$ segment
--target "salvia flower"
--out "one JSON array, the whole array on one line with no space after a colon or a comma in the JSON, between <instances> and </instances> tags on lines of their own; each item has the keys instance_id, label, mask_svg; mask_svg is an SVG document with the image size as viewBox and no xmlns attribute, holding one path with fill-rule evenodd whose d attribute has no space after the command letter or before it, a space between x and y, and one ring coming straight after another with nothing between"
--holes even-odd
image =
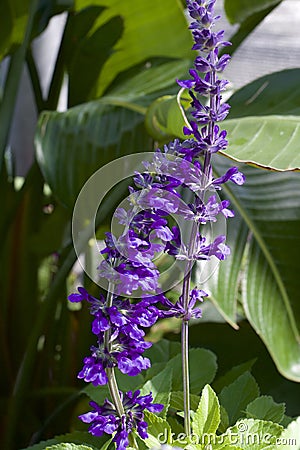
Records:
<instances>
[{"instance_id":1,"label":"salvia flower","mask_svg":"<svg viewBox=\"0 0 300 450\"><path fill-rule=\"evenodd\" d=\"M148 437L147 431L148 425L144 419L144 411L147 410L154 413L160 413L164 406L160 404L153 403L153 399L152 394L141 396L139 390L134 392L130 391L125 393L120 392L120 395L124 410L124 414L120 416L117 411L114 404L106 399L102 407L94 402L90 402L90 406L92 406L93 410L79 417L84 422L90 424L89 431L92 435L100 437L104 434L113 435L113 440L116 444L117 450L125 450L129 444L128 436L134 429L143 440Z\"/></svg>"},{"instance_id":2,"label":"salvia flower","mask_svg":"<svg viewBox=\"0 0 300 450\"><path fill-rule=\"evenodd\" d=\"M107 299L101 295L97 298L91 295L82 287L68 298L73 302L88 301L92 317L92 331L98 341L91 348L78 377L96 386L108 383L114 399L120 399L115 404L106 399L102 407L91 401L92 411L80 416L83 422L90 424L89 432L95 436L110 435L118 450L125 450L129 445L129 434L134 431L143 439L147 438L147 424L144 417L144 410L156 413L162 412L163 405L153 403L152 395L140 395L140 391L123 393L118 391L112 380L115 368L128 375L133 376L150 367L150 360L142 355L152 344L145 341L145 328L152 326L158 319L172 316L181 319L185 328L189 320L201 318L202 312L199 305L208 294L199 288L189 290L189 272L193 261L207 261L213 257L223 261L231 254L224 234L210 238L205 237L205 225L215 223L221 215L227 219L234 216L228 200L219 200L214 192L221 189L223 184L229 181L241 186L246 178L235 166L222 175L215 177L212 164L215 153L226 150L228 145L227 134L217 122L223 121L228 115L230 107L221 96L229 83L221 75L230 60L229 54L219 55L220 48L231 44L224 39L224 31L215 31L214 26L219 17L214 15L215 0L187 0L187 7L192 20L190 27L194 40L193 49L199 51L193 66L189 71L190 79L178 80L179 87L188 89L191 99L191 119L183 129L186 139L181 142L176 139L155 152L153 160L143 162L145 172L134 174L134 187L129 188L128 209L118 208L114 216L124 228L122 234L117 237L110 233L106 234L105 247L102 251L103 259L98 268L100 277L105 278L109 284ZM159 285L160 273L155 263L156 256L163 251L176 259L186 261L186 271L183 284L186 288L177 302L173 303L164 296ZM190 221L191 236L188 241L177 225L170 228L169 217L175 218L179 215L181 220ZM189 190L189 204L184 203L182 193ZM127 298L139 294L140 300L133 302Z\"/></svg>"},{"instance_id":3,"label":"salvia flower","mask_svg":"<svg viewBox=\"0 0 300 450\"><path fill-rule=\"evenodd\" d=\"M144 341L142 337L138 340L120 333L116 336L114 332L108 349L102 337L98 337L98 346L91 346L91 355L84 358L84 364L82 370L78 373L78 378L83 379L87 382L92 382L94 386L101 385L105 385L108 381L106 373L106 369L109 368L117 367L121 372L130 376L135 376L150 367L150 360L142 356L143 352L153 344L149 342Z\"/></svg>"},{"instance_id":4,"label":"salvia flower","mask_svg":"<svg viewBox=\"0 0 300 450\"><path fill-rule=\"evenodd\" d=\"M189 204L181 210L183 217L187 220L192 220L201 224L205 224L209 222L217 222L217 216L221 213L227 218L234 217L233 211L229 210L228 207L230 203L228 200L224 200L218 203L216 196L212 194L209 198L205 204L200 198L201 197L196 196L194 203Z\"/></svg>"},{"instance_id":5,"label":"salvia flower","mask_svg":"<svg viewBox=\"0 0 300 450\"><path fill-rule=\"evenodd\" d=\"M168 308L166 311L161 312L161 317L173 317L180 318L185 321L188 321L192 319L198 319L202 317L202 311L199 307L195 307L196 302L203 302L203 298L209 296L205 291L194 288L190 293L190 298L187 309L185 308L184 303L182 295L179 300L174 304L166 298L162 302L164 306Z\"/></svg>"}]
</instances>

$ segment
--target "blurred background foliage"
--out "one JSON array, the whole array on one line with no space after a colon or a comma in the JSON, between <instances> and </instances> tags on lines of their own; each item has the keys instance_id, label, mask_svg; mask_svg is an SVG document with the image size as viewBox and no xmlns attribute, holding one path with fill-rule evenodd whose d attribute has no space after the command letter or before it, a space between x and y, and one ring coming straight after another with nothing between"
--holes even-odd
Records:
<instances>
[{"instance_id":1,"label":"blurred background foliage","mask_svg":"<svg viewBox=\"0 0 300 450\"><path fill-rule=\"evenodd\" d=\"M7 69L3 77L0 108L0 187L2 206L0 221L2 244L0 250L1 277L0 281L1 303L0 326L1 369L0 398L2 417L0 434L4 450L13 450L77 427L76 411L82 387L76 376L91 341L88 313L84 306L81 310L70 309L66 298L78 278L96 294L98 288L85 276L72 270L77 258L72 245L71 226L72 211L77 196L86 180L99 168L118 157L136 152L146 152L181 134L182 120L176 97L178 90L175 79L186 77L193 58L190 50L192 43L184 12L184 1L169 0L1 0L0 56ZM241 188L229 187L224 191L238 217L228 225L228 239L232 248L231 259L221 266L208 283L212 298L204 307L204 320L192 326L190 344L211 349L218 355L221 373L237 364L256 357L255 374L265 393L270 393L277 401L286 401L289 415L299 414L300 348L300 276L300 229L299 126L300 96L299 85L300 69L292 69L263 77L228 95L232 109L230 117L223 126L229 130L230 144L227 156L238 161L247 177L247 184ZM20 176L18 162L10 152L9 135L24 66L28 71L34 96L37 119L35 138L35 158L28 171ZM281 1L275 0L225 0L224 7L228 19L235 27L229 52L233 54L243 41ZM63 13L63 31L46 90L33 49L36 39L50 26L52 17ZM111 212L127 192L121 185L107 200L97 223L99 237L109 228ZM177 324L169 321L157 324L151 335L156 340L165 335L172 340L179 340ZM221 174L231 162L223 154L216 159L215 171ZM59 107L63 91L67 91L65 108Z\"/></svg>"}]
</instances>

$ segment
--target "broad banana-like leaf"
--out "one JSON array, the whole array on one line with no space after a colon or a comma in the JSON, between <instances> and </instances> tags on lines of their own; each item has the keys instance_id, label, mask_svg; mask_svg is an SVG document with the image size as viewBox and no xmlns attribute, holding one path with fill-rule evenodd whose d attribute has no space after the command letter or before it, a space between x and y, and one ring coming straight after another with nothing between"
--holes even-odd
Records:
<instances>
[{"instance_id":1,"label":"broad banana-like leaf","mask_svg":"<svg viewBox=\"0 0 300 450\"><path fill-rule=\"evenodd\" d=\"M99 98L118 74L144 61L146 61L154 57L186 58L191 55L190 49L192 45L191 33L188 29L183 7L179 1L169 0L142 0L95 0L92 4L108 7L95 23L91 33L101 25L105 23L113 17L117 16L121 16L124 26L124 32L122 37L114 47L114 51L104 67L99 78L97 91L95 95ZM76 10L80 10L90 5L90 0L75 0L75 6Z\"/></svg>"},{"instance_id":2,"label":"broad banana-like leaf","mask_svg":"<svg viewBox=\"0 0 300 450\"><path fill-rule=\"evenodd\" d=\"M279 371L286 377L295 381L300 381L300 311L299 300L300 280L299 276L300 264L299 256L300 246L300 176L296 173L277 173L264 171L243 165L242 169L246 176L246 182L244 186L225 185L224 190L225 197L230 199L237 216L228 221L228 239L232 252L228 261L220 264L213 277L207 282L214 301L223 315L233 326L237 326L236 310L238 298L240 298L247 318L267 347ZM217 173L223 173L228 167L228 160L218 156L215 166Z\"/></svg>"},{"instance_id":3,"label":"broad banana-like leaf","mask_svg":"<svg viewBox=\"0 0 300 450\"><path fill-rule=\"evenodd\" d=\"M152 151L152 140L147 131L144 124L146 107L151 101L156 92L162 90L174 89L174 72L181 74L186 71L188 61L178 61L174 60L139 73L129 81L120 85L112 91L110 96L106 96L96 101L76 106L63 113L46 111L41 114L38 125L36 136L37 157L45 179L60 202L72 208L77 197L86 180L98 169L116 158L132 153Z\"/></svg>"}]
</instances>

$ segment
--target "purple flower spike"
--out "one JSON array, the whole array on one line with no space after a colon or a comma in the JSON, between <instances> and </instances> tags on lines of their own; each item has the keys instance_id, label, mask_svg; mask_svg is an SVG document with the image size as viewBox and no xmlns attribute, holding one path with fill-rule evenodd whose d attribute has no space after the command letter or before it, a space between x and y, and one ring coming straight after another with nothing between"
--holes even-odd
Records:
<instances>
[{"instance_id":1,"label":"purple flower spike","mask_svg":"<svg viewBox=\"0 0 300 450\"><path fill-rule=\"evenodd\" d=\"M153 403L153 398L151 393L144 396L140 396L140 390L134 392L130 391L125 393L120 392L120 395L125 413L120 417L113 403L106 399L102 407L95 402L90 402L90 406L94 409L92 411L78 417L84 422L90 424L89 431L94 436L100 437L104 434L114 435L113 440L116 444L117 450L126 450L129 444L128 436L135 428L142 440L148 437L147 431L148 425L144 420L144 411L147 410L155 413L159 413L163 410L164 406L160 404Z\"/></svg>"}]
</instances>

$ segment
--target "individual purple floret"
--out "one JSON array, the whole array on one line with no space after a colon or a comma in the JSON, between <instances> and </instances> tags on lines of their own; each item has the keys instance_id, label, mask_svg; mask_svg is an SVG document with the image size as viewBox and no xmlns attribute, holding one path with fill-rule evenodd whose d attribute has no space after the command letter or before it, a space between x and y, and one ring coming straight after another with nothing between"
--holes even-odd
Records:
<instances>
[{"instance_id":1,"label":"individual purple floret","mask_svg":"<svg viewBox=\"0 0 300 450\"><path fill-rule=\"evenodd\" d=\"M161 311L161 317L173 317L180 318L185 321L188 321L192 319L198 319L202 317L202 310L198 307L195 308L196 302L203 302L203 298L209 296L205 291L194 288L190 293L190 298L187 309L185 308L184 303L182 295L179 300L174 304L169 300L165 297L162 303L164 307L169 308L165 311Z\"/></svg>"},{"instance_id":2,"label":"individual purple floret","mask_svg":"<svg viewBox=\"0 0 300 450\"><path fill-rule=\"evenodd\" d=\"M217 216L221 213L227 218L234 217L234 213L228 207L230 203L228 200L218 201L215 195L209 196L209 200L205 203L199 198L201 197L196 196L194 203L189 204L181 211L183 216L187 220L192 220L201 224L205 224L209 222L217 222Z\"/></svg>"},{"instance_id":3,"label":"individual purple floret","mask_svg":"<svg viewBox=\"0 0 300 450\"><path fill-rule=\"evenodd\" d=\"M102 407L94 402L89 402L93 409L92 411L78 417L84 422L90 424L89 431L92 435L100 437L104 434L113 435L113 442L115 442L117 450L125 450L129 445L129 441L128 436L134 429L143 440L148 437L147 431L148 425L144 420L144 411L147 410L154 413L159 413L163 410L164 406L160 404L153 403L153 398L151 393L142 397L139 390L134 392L130 391L125 393L120 392L120 396L125 414L119 415L114 404L106 399Z\"/></svg>"}]
</instances>

